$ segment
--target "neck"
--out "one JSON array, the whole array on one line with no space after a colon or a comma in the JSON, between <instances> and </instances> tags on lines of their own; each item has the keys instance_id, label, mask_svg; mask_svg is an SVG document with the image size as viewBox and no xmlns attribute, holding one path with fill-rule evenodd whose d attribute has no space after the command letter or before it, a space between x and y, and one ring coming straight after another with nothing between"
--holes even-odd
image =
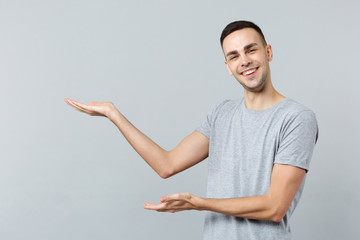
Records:
<instances>
[{"instance_id":1,"label":"neck","mask_svg":"<svg viewBox=\"0 0 360 240\"><path fill-rule=\"evenodd\" d=\"M265 88L258 92L252 92L245 89L244 91L245 103L246 108L250 109L251 110L264 110L273 106L278 103L285 98L285 97L275 90L275 89L271 83L271 81L270 81L263 87Z\"/></svg>"}]
</instances>

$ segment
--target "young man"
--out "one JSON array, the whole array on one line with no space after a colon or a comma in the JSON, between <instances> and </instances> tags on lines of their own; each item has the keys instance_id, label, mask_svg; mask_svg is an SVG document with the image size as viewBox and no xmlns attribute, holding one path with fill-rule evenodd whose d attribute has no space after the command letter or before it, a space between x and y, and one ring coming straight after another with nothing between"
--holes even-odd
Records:
<instances>
[{"instance_id":1,"label":"young man","mask_svg":"<svg viewBox=\"0 0 360 240\"><path fill-rule=\"evenodd\" d=\"M312 111L277 92L272 85L269 63L272 59L272 47L267 44L259 27L253 23L245 21L238 21L229 24L223 31L220 39L225 58L225 63L228 70L244 88L244 98L239 100L226 100L213 109L199 128L181 141L179 145L169 151L164 150L132 125L111 103L91 102L88 106L69 99L64 100L70 105L80 111L91 115L108 117L119 129L131 145L152 168L163 178L167 178L196 164L208 157L209 167L207 198L198 197L188 193L180 193L161 197L159 204L145 203L145 209L167 212L174 212L186 210L207 210L204 229L204 239L277 239L290 239L290 231L289 220L299 200L303 189L305 176L308 170L314 146L317 140L318 129L315 115Z\"/></svg>"}]
</instances>

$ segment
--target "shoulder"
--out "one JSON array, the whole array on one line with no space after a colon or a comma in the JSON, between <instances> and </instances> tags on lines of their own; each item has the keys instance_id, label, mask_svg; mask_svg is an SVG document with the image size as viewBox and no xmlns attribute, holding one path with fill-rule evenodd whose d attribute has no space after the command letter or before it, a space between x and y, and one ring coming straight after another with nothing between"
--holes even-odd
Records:
<instances>
[{"instance_id":1,"label":"shoulder","mask_svg":"<svg viewBox=\"0 0 360 240\"><path fill-rule=\"evenodd\" d=\"M280 114L282 114L285 119L289 121L297 119L298 120L304 120L304 121L312 119L316 120L316 116L314 112L309 108L303 105L292 99L288 98L287 98L284 104L283 103L279 109Z\"/></svg>"},{"instance_id":2,"label":"shoulder","mask_svg":"<svg viewBox=\"0 0 360 240\"><path fill-rule=\"evenodd\" d=\"M237 107L241 102L241 100L236 100L226 99L215 105L215 107L211 110L212 114L216 115L222 112L227 111L228 111Z\"/></svg>"},{"instance_id":3,"label":"shoulder","mask_svg":"<svg viewBox=\"0 0 360 240\"><path fill-rule=\"evenodd\" d=\"M316 134L316 138L317 140L318 129L318 125L315 113L309 108L291 99L287 99L286 103L283 104L279 110L279 114L282 116L282 123L281 132L291 134L296 129L303 133L312 132Z\"/></svg>"},{"instance_id":4,"label":"shoulder","mask_svg":"<svg viewBox=\"0 0 360 240\"><path fill-rule=\"evenodd\" d=\"M219 117L223 117L228 115L235 111L237 111L236 110L241 102L241 100L234 100L226 99L215 105L209 113L207 117L207 118L210 123L214 123L218 118Z\"/></svg>"},{"instance_id":5,"label":"shoulder","mask_svg":"<svg viewBox=\"0 0 360 240\"><path fill-rule=\"evenodd\" d=\"M243 101L243 99L227 99L217 104L216 109L221 110L229 110L235 108L237 108Z\"/></svg>"}]
</instances>

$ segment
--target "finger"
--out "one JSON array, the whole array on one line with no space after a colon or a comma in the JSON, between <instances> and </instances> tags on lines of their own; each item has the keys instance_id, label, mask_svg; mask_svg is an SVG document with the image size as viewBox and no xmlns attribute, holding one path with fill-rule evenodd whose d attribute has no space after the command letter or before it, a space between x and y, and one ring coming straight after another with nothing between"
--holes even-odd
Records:
<instances>
[{"instance_id":1,"label":"finger","mask_svg":"<svg viewBox=\"0 0 360 240\"><path fill-rule=\"evenodd\" d=\"M150 202L145 202L144 205L144 207L150 207L155 205L157 204L148 203Z\"/></svg>"},{"instance_id":2,"label":"finger","mask_svg":"<svg viewBox=\"0 0 360 240\"><path fill-rule=\"evenodd\" d=\"M188 193L176 193L174 194L168 195L161 198L160 201L161 202L170 202L180 200L188 200L190 198L190 194Z\"/></svg>"},{"instance_id":3,"label":"finger","mask_svg":"<svg viewBox=\"0 0 360 240\"><path fill-rule=\"evenodd\" d=\"M66 102L67 104L77 110L80 110L80 108L73 103L70 99L67 99Z\"/></svg>"},{"instance_id":4,"label":"finger","mask_svg":"<svg viewBox=\"0 0 360 240\"><path fill-rule=\"evenodd\" d=\"M145 203L144 208L148 210L153 210L162 211L167 210L165 204L159 204Z\"/></svg>"},{"instance_id":5,"label":"finger","mask_svg":"<svg viewBox=\"0 0 360 240\"><path fill-rule=\"evenodd\" d=\"M69 98L68 102L72 107L73 105L73 107L85 112L90 114L91 113L93 112L93 107L91 106L89 106L85 104L80 103L74 100L70 100Z\"/></svg>"},{"instance_id":6,"label":"finger","mask_svg":"<svg viewBox=\"0 0 360 240\"><path fill-rule=\"evenodd\" d=\"M174 213L182 210L157 210L157 212L163 212Z\"/></svg>"},{"instance_id":7,"label":"finger","mask_svg":"<svg viewBox=\"0 0 360 240\"><path fill-rule=\"evenodd\" d=\"M74 109L87 114L91 115L91 111L87 111L89 110L83 108L79 106L74 104L73 101L72 102L71 100L67 103L74 108Z\"/></svg>"},{"instance_id":8,"label":"finger","mask_svg":"<svg viewBox=\"0 0 360 240\"><path fill-rule=\"evenodd\" d=\"M171 195L167 195L160 198L160 202L162 203L167 202L173 200L178 200L178 194L173 194Z\"/></svg>"},{"instance_id":9,"label":"finger","mask_svg":"<svg viewBox=\"0 0 360 240\"><path fill-rule=\"evenodd\" d=\"M72 106L72 100L68 98L65 98L64 100L68 105Z\"/></svg>"},{"instance_id":10,"label":"finger","mask_svg":"<svg viewBox=\"0 0 360 240\"><path fill-rule=\"evenodd\" d=\"M84 110L90 111L94 111L93 106L89 105L83 104L74 100L71 100L72 103L76 106Z\"/></svg>"},{"instance_id":11,"label":"finger","mask_svg":"<svg viewBox=\"0 0 360 240\"><path fill-rule=\"evenodd\" d=\"M144 208L151 210L156 210L161 208L156 204L150 203L145 203Z\"/></svg>"},{"instance_id":12,"label":"finger","mask_svg":"<svg viewBox=\"0 0 360 240\"><path fill-rule=\"evenodd\" d=\"M186 205L184 205L184 202L180 202L176 203L176 202L160 204L154 204L145 202L144 209L150 210L154 210L158 212L168 212L173 213L191 209Z\"/></svg>"}]
</instances>

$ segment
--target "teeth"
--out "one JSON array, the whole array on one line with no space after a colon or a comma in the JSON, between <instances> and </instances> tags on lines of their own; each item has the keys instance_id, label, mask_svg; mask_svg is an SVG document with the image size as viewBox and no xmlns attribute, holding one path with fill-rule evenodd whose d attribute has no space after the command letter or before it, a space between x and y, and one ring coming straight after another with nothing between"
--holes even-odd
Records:
<instances>
[{"instance_id":1,"label":"teeth","mask_svg":"<svg viewBox=\"0 0 360 240\"><path fill-rule=\"evenodd\" d=\"M244 75L248 75L256 71L256 69L253 69L251 70L246 71L242 74Z\"/></svg>"}]
</instances>

